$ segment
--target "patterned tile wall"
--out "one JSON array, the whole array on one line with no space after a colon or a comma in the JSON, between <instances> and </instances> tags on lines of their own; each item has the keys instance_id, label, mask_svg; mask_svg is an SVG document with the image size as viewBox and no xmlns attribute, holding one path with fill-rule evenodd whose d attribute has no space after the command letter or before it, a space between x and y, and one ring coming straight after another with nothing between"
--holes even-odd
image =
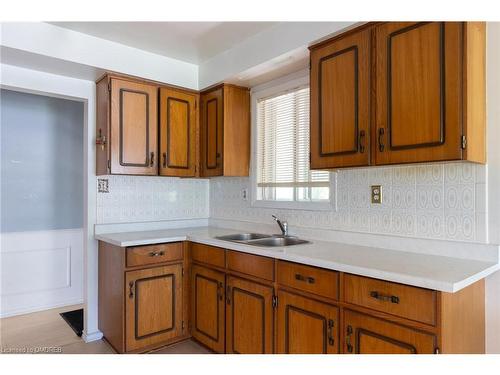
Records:
<instances>
[{"instance_id":1,"label":"patterned tile wall","mask_svg":"<svg viewBox=\"0 0 500 375\"><path fill-rule=\"evenodd\" d=\"M405 236L468 241L486 242L487 235L486 220L486 166L465 163L444 163L437 164L388 167L375 167L340 171L336 173L337 182L336 186L337 208L327 211L285 210L253 207L250 199L245 201L241 198L243 188L251 192L250 178L213 178L210 183L210 217L258 222L271 222L270 215L275 212L287 219L291 226L401 235ZM370 195L370 185L382 185L383 201L380 205L371 204Z\"/></svg>"},{"instance_id":2,"label":"patterned tile wall","mask_svg":"<svg viewBox=\"0 0 500 375\"><path fill-rule=\"evenodd\" d=\"M99 178L97 183L99 186L99 179L108 179L108 193L97 191L97 224L155 221L182 219L190 219L207 218L209 213L209 181L200 179L184 179L144 176L123 176L113 175ZM106 184L101 183L101 187Z\"/></svg>"}]
</instances>

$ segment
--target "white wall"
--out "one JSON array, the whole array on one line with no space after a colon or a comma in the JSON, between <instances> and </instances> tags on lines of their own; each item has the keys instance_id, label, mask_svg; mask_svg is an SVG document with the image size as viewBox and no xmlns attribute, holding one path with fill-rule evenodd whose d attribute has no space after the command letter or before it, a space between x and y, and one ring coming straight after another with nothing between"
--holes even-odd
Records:
<instances>
[{"instance_id":1,"label":"white wall","mask_svg":"<svg viewBox=\"0 0 500 375\"><path fill-rule=\"evenodd\" d=\"M67 229L65 230L48 230L42 231L2 233L0 254L1 260L1 294L0 317L4 317L68 305L82 303L83 299L83 229Z\"/></svg>"}]
</instances>

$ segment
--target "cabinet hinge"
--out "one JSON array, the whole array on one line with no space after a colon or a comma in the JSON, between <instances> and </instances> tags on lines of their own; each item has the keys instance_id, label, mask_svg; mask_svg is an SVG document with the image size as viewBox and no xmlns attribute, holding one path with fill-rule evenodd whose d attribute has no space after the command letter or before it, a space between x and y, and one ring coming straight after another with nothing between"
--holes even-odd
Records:
<instances>
[{"instance_id":1,"label":"cabinet hinge","mask_svg":"<svg viewBox=\"0 0 500 375\"><path fill-rule=\"evenodd\" d=\"M439 347L436 347L434 351L434 354L440 354L440 350Z\"/></svg>"},{"instance_id":2,"label":"cabinet hinge","mask_svg":"<svg viewBox=\"0 0 500 375\"><path fill-rule=\"evenodd\" d=\"M111 92L111 84L109 81L107 87L109 92Z\"/></svg>"},{"instance_id":3,"label":"cabinet hinge","mask_svg":"<svg viewBox=\"0 0 500 375\"><path fill-rule=\"evenodd\" d=\"M278 306L278 297L275 295L273 295L272 300L272 307L275 308Z\"/></svg>"},{"instance_id":4,"label":"cabinet hinge","mask_svg":"<svg viewBox=\"0 0 500 375\"><path fill-rule=\"evenodd\" d=\"M467 140L465 135L463 135L461 139L461 147L462 149L466 149L467 144Z\"/></svg>"},{"instance_id":5,"label":"cabinet hinge","mask_svg":"<svg viewBox=\"0 0 500 375\"><path fill-rule=\"evenodd\" d=\"M108 159L107 164L108 169L110 172L111 166L110 159L109 161Z\"/></svg>"},{"instance_id":6,"label":"cabinet hinge","mask_svg":"<svg viewBox=\"0 0 500 375\"><path fill-rule=\"evenodd\" d=\"M181 270L182 276L184 276L185 270L184 272L184 268L182 268L182 272Z\"/></svg>"},{"instance_id":7,"label":"cabinet hinge","mask_svg":"<svg viewBox=\"0 0 500 375\"><path fill-rule=\"evenodd\" d=\"M185 328L185 323L186 322L182 321L182 324L181 327L183 331Z\"/></svg>"}]
</instances>

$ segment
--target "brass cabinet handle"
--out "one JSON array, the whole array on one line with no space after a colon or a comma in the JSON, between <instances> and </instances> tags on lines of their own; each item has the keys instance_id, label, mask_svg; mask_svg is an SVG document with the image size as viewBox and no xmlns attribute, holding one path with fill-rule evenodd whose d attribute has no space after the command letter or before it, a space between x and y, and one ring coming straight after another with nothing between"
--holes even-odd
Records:
<instances>
[{"instance_id":1,"label":"brass cabinet handle","mask_svg":"<svg viewBox=\"0 0 500 375\"><path fill-rule=\"evenodd\" d=\"M226 288L226 302L229 306L231 303L231 287L228 285Z\"/></svg>"},{"instance_id":2,"label":"brass cabinet handle","mask_svg":"<svg viewBox=\"0 0 500 375\"><path fill-rule=\"evenodd\" d=\"M315 278L313 277L307 276L307 277L297 273L296 275L295 273L295 279L299 281L303 281L308 283L310 284L314 284L315 282Z\"/></svg>"},{"instance_id":3,"label":"brass cabinet handle","mask_svg":"<svg viewBox=\"0 0 500 375\"><path fill-rule=\"evenodd\" d=\"M166 168L167 166L167 156L166 152L163 152L162 156L163 158L163 167Z\"/></svg>"},{"instance_id":4,"label":"brass cabinet handle","mask_svg":"<svg viewBox=\"0 0 500 375\"><path fill-rule=\"evenodd\" d=\"M346 331L346 343L347 351L350 353L354 352L353 351L353 347L351 343L351 337L353 333L353 329L352 326L348 325Z\"/></svg>"},{"instance_id":5,"label":"brass cabinet handle","mask_svg":"<svg viewBox=\"0 0 500 375\"><path fill-rule=\"evenodd\" d=\"M333 346L335 341L334 340L333 331L334 325L334 321L331 319L329 319L328 322L328 342L330 346Z\"/></svg>"},{"instance_id":6,"label":"brass cabinet handle","mask_svg":"<svg viewBox=\"0 0 500 375\"><path fill-rule=\"evenodd\" d=\"M376 291L371 291L370 294L371 297L384 302L390 302L396 304L400 303L399 302L399 298L398 296L394 296L386 295L380 293Z\"/></svg>"},{"instance_id":7,"label":"brass cabinet handle","mask_svg":"<svg viewBox=\"0 0 500 375\"><path fill-rule=\"evenodd\" d=\"M154 166L154 152L151 152L150 157L150 165L151 167Z\"/></svg>"},{"instance_id":8,"label":"brass cabinet handle","mask_svg":"<svg viewBox=\"0 0 500 375\"><path fill-rule=\"evenodd\" d=\"M365 149L365 138L366 134L364 130L361 130L359 134L359 151L360 153L364 153Z\"/></svg>"},{"instance_id":9,"label":"brass cabinet handle","mask_svg":"<svg viewBox=\"0 0 500 375\"><path fill-rule=\"evenodd\" d=\"M129 297L131 300L134 296L134 290L133 292L134 283L135 282L131 281L129 283Z\"/></svg>"},{"instance_id":10,"label":"brass cabinet handle","mask_svg":"<svg viewBox=\"0 0 500 375\"><path fill-rule=\"evenodd\" d=\"M153 251L149 253L149 256L152 257L156 257L165 255L165 252L163 251L158 251L160 252L154 251Z\"/></svg>"},{"instance_id":11,"label":"brass cabinet handle","mask_svg":"<svg viewBox=\"0 0 500 375\"><path fill-rule=\"evenodd\" d=\"M382 152L384 151L385 147L383 140L383 139L385 132L384 128L379 128L378 133L378 139L379 147L379 151Z\"/></svg>"}]
</instances>

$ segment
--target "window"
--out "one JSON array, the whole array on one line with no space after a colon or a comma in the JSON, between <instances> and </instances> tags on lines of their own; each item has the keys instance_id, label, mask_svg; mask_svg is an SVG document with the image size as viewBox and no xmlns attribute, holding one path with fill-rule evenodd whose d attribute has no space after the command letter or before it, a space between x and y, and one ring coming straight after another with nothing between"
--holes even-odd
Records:
<instances>
[{"instance_id":1,"label":"window","mask_svg":"<svg viewBox=\"0 0 500 375\"><path fill-rule=\"evenodd\" d=\"M258 99L256 104L257 124L257 143L256 200L261 201L296 202L330 202L330 179L329 172L323 171L310 171L309 166L309 86L302 86L279 94Z\"/></svg>"}]
</instances>

